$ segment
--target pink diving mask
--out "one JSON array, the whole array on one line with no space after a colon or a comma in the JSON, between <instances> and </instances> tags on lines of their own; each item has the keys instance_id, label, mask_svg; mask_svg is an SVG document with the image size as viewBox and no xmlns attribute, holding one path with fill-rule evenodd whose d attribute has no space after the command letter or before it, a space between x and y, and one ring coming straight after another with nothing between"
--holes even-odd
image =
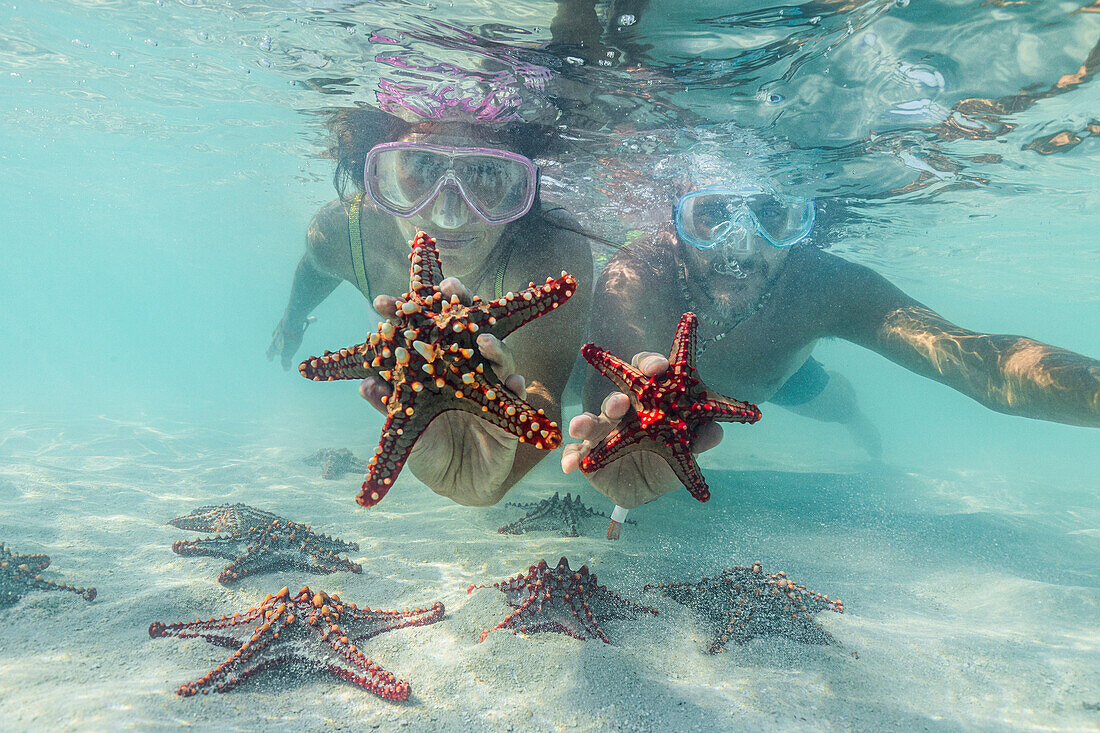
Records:
<instances>
[{"instance_id":1,"label":"pink diving mask","mask_svg":"<svg viewBox=\"0 0 1100 733\"><path fill-rule=\"evenodd\" d=\"M364 177L366 191L372 201L381 209L397 217L411 218L432 204L444 189L452 188L479 218L490 225L501 225L518 219L530 210L536 195L538 176L538 167L525 156L498 149L475 147L455 147L413 142L392 142L378 145L371 149L365 160Z\"/></svg>"}]
</instances>

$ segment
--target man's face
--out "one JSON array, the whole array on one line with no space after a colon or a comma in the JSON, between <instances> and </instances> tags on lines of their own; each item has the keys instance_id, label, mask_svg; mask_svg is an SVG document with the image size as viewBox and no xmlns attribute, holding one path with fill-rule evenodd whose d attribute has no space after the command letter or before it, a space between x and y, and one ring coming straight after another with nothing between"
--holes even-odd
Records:
<instances>
[{"instance_id":1,"label":"man's face","mask_svg":"<svg viewBox=\"0 0 1100 733\"><path fill-rule=\"evenodd\" d=\"M743 235L742 239L735 241L728 240L704 251L684 243L685 248L696 264L696 270L705 281L705 288L714 298L714 306L721 318L732 317L752 306L762 296L788 255L791 248L776 248L750 228Z\"/></svg>"}]
</instances>

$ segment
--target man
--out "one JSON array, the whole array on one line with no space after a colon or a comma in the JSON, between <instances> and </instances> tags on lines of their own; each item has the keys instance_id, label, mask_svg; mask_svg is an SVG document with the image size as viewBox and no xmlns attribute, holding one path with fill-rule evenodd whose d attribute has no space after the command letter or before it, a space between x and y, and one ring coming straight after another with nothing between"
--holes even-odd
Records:
<instances>
[{"instance_id":1,"label":"man","mask_svg":"<svg viewBox=\"0 0 1100 733\"><path fill-rule=\"evenodd\" d=\"M697 365L701 378L712 390L757 404L771 398L805 364L819 338L839 337L873 350L916 373L941 382L1001 413L1100 428L1100 362L1020 336L981 334L956 326L867 268L805 245L799 247L813 229L815 209L813 200L784 195L764 185L717 185L692 190L680 199L674 213L675 233L620 251L603 272L594 294L591 341L619 356L635 355L633 363L650 376L664 372L670 339L683 312L694 311L700 318ZM635 452L588 476L596 488L627 510L680 486L668 465L651 452ZM584 402L589 411L570 422L570 435L583 441L566 447L561 466L568 473L578 468L581 459L629 410L629 400L602 377L589 372ZM801 407L803 414L827 415L840 391L825 386ZM705 450L721 441L721 427L711 422L696 435L695 451Z\"/></svg>"}]
</instances>

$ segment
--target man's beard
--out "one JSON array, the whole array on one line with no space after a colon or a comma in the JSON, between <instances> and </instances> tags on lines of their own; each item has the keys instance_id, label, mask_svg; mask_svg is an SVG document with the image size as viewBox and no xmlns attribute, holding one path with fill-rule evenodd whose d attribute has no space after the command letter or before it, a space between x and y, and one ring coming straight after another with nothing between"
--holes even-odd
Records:
<instances>
[{"instance_id":1,"label":"man's beard","mask_svg":"<svg viewBox=\"0 0 1100 733\"><path fill-rule=\"evenodd\" d=\"M707 290L711 296L714 312L719 320L728 320L750 309L762 295L768 281L771 267L763 257L751 257L740 259L726 256L714 259L706 276Z\"/></svg>"}]
</instances>

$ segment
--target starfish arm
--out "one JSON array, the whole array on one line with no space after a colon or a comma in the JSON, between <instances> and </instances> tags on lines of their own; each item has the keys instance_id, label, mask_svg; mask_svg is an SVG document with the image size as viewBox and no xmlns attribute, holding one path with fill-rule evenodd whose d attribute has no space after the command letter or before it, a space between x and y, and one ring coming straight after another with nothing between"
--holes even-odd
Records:
<instances>
[{"instance_id":1,"label":"starfish arm","mask_svg":"<svg viewBox=\"0 0 1100 733\"><path fill-rule=\"evenodd\" d=\"M368 471L356 501L361 505L369 508L382 500L403 468L415 443L431 421L440 411L430 409L431 402L410 399L404 408L396 408L387 418L375 456L368 461Z\"/></svg>"},{"instance_id":2,"label":"starfish arm","mask_svg":"<svg viewBox=\"0 0 1100 733\"><path fill-rule=\"evenodd\" d=\"M610 380L622 391L630 395L640 390L648 379L639 370L608 352L590 343L581 347L581 356L602 375Z\"/></svg>"},{"instance_id":3,"label":"starfish arm","mask_svg":"<svg viewBox=\"0 0 1100 733\"><path fill-rule=\"evenodd\" d=\"M709 488L690 449L690 443L685 440L676 442L669 441L669 450L664 453L669 465L677 477L694 498L701 502L706 502L710 497Z\"/></svg>"},{"instance_id":4,"label":"starfish arm","mask_svg":"<svg viewBox=\"0 0 1100 733\"><path fill-rule=\"evenodd\" d=\"M210 556L235 559L241 555L241 547L247 542L256 538L239 535L235 536L218 536L207 538L201 538L193 540L184 540L173 542L172 551L181 556Z\"/></svg>"},{"instance_id":5,"label":"starfish arm","mask_svg":"<svg viewBox=\"0 0 1100 733\"><path fill-rule=\"evenodd\" d=\"M333 652L325 662L318 665L328 672L388 700L399 701L406 700L411 692L408 681L399 679L380 665L365 656L346 636L342 636L339 628L333 624L327 634L327 642Z\"/></svg>"},{"instance_id":6,"label":"starfish arm","mask_svg":"<svg viewBox=\"0 0 1100 733\"><path fill-rule=\"evenodd\" d=\"M15 563L17 567L25 564L32 571L40 571L45 569L50 565L51 559L47 554L34 554L15 555Z\"/></svg>"},{"instance_id":7,"label":"starfish arm","mask_svg":"<svg viewBox=\"0 0 1100 733\"><path fill-rule=\"evenodd\" d=\"M517 293L508 293L500 298L487 302L484 307L486 315L479 319L479 325L492 335L502 339L526 323L560 306L575 293L578 281L570 275L564 273L558 279L548 279L544 285L533 285Z\"/></svg>"},{"instance_id":8,"label":"starfish arm","mask_svg":"<svg viewBox=\"0 0 1100 733\"><path fill-rule=\"evenodd\" d=\"M320 555L312 553L308 557L308 561L304 561L301 566L310 572L318 574L331 574L337 572L349 572L360 575L363 566L348 559L333 555Z\"/></svg>"},{"instance_id":9,"label":"starfish arm","mask_svg":"<svg viewBox=\"0 0 1100 733\"><path fill-rule=\"evenodd\" d=\"M683 371L694 371L696 359L696 338L698 323L698 317L693 313L689 312L683 314L677 327L669 357L670 371L675 371L678 365Z\"/></svg>"},{"instance_id":10,"label":"starfish arm","mask_svg":"<svg viewBox=\"0 0 1100 733\"><path fill-rule=\"evenodd\" d=\"M320 357L310 357L299 364L299 371L302 376L313 381L327 381L361 379L373 376L379 376L378 370L369 365L374 356L368 343L362 343L334 352L327 351Z\"/></svg>"},{"instance_id":11,"label":"starfish arm","mask_svg":"<svg viewBox=\"0 0 1100 733\"><path fill-rule=\"evenodd\" d=\"M311 554L319 554L323 556L332 553L344 553L355 552L359 550L358 543L345 541L328 535L318 534L310 532L308 537L305 541L303 548L308 550Z\"/></svg>"},{"instance_id":12,"label":"starfish arm","mask_svg":"<svg viewBox=\"0 0 1100 733\"><path fill-rule=\"evenodd\" d=\"M151 636L199 637L220 645L233 647L240 643L239 649L224 662L197 680L182 685L177 691L178 695L186 697L202 692L225 692L263 670L289 662L293 658L280 649L281 645L277 643L280 634L289 635L293 632L287 629L294 620L293 612L288 612L285 600L279 605L265 604L241 616L188 624L152 624L149 630ZM251 621L260 621L260 614L264 614L263 622L258 628L241 620L246 617ZM210 632L231 630L235 632L228 637L221 633ZM251 633L242 643L233 638ZM281 596L289 597L285 592Z\"/></svg>"},{"instance_id":13,"label":"starfish arm","mask_svg":"<svg viewBox=\"0 0 1100 733\"><path fill-rule=\"evenodd\" d=\"M515 396L499 382L492 383L482 374L472 371L463 375L463 381L470 380L461 390L456 390L456 396L461 392L462 398L450 406L454 408L463 410L478 416L539 449L552 450L560 446L562 438L560 426L541 411Z\"/></svg>"},{"instance_id":14,"label":"starfish arm","mask_svg":"<svg viewBox=\"0 0 1100 733\"><path fill-rule=\"evenodd\" d=\"M342 617L347 617L349 629L353 625L357 627L351 635L356 642L361 642L386 632L411 627L428 625L441 621L445 614L445 605L441 602L435 602L428 607L424 607L402 610L373 610L346 605Z\"/></svg>"},{"instance_id":15,"label":"starfish arm","mask_svg":"<svg viewBox=\"0 0 1100 733\"><path fill-rule=\"evenodd\" d=\"M247 547L245 553L236 558L218 574L218 582L224 585L235 582L248 575L254 575L281 565L279 552L267 540Z\"/></svg>"},{"instance_id":16,"label":"starfish arm","mask_svg":"<svg viewBox=\"0 0 1100 733\"><path fill-rule=\"evenodd\" d=\"M242 643L255 634L255 621L264 615L268 609L262 606L250 609L246 612L214 619L171 623L153 622L149 628L150 637L201 638L222 647L240 647Z\"/></svg>"},{"instance_id":17,"label":"starfish arm","mask_svg":"<svg viewBox=\"0 0 1100 733\"><path fill-rule=\"evenodd\" d=\"M712 392L708 392L704 401L692 404L690 410L695 415L701 419L722 422L733 422L753 424L761 418L761 412L757 406L753 404L725 397Z\"/></svg>"},{"instance_id":18,"label":"starfish arm","mask_svg":"<svg viewBox=\"0 0 1100 733\"><path fill-rule=\"evenodd\" d=\"M577 509L569 499L568 494L566 499L562 504L562 510L564 514L565 524L568 530L565 536L570 537L577 537L579 534L577 526L579 521ZM579 505L579 496L577 502Z\"/></svg>"},{"instance_id":19,"label":"starfish arm","mask_svg":"<svg viewBox=\"0 0 1100 733\"><path fill-rule=\"evenodd\" d=\"M410 244L412 251L410 255L410 290L412 294L426 300L431 299L444 278L443 276L440 256L434 240L422 231L418 231Z\"/></svg>"},{"instance_id":20,"label":"starfish arm","mask_svg":"<svg viewBox=\"0 0 1100 733\"><path fill-rule=\"evenodd\" d=\"M539 596L531 595L522 601L513 605L510 600L509 602L516 610L509 614L499 623L494 627L482 631L479 636L480 641L484 642L486 638L491 632L513 626L515 620L521 618L535 602ZM502 586L501 590L506 592L506 599L509 593Z\"/></svg>"},{"instance_id":21,"label":"starfish arm","mask_svg":"<svg viewBox=\"0 0 1100 733\"><path fill-rule=\"evenodd\" d=\"M741 616L742 612L739 607L735 607L725 613L723 618L719 620L718 626L706 648L707 654L719 654L731 639L738 643L743 643L748 639L744 631L746 623Z\"/></svg>"},{"instance_id":22,"label":"starfish arm","mask_svg":"<svg viewBox=\"0 0 1100 733\"><path fill-rule=\"evenodd\" d=\"M618 594L608 589L603 585L595 589L593 596L600 602L600 616L610 619L621 618L631 618L640 613L648 613L655 616L659 614L657 610L634 601Z\"/></svg>"},{"instance_id":23,"label":"starfish arm","mask_svg":"<svg viewBox=\"0 0 1100 733\"><path fill-rule=\"evenodd\" d=\"M590 453L582 459L580 467L583 473L591 473L608 465L630 453L642 450L649 450L660 455L664 455L663 447L647 433L636 426L627 425L616 428L602 441L595 446Z\"/></svg>"}]
</instances>

